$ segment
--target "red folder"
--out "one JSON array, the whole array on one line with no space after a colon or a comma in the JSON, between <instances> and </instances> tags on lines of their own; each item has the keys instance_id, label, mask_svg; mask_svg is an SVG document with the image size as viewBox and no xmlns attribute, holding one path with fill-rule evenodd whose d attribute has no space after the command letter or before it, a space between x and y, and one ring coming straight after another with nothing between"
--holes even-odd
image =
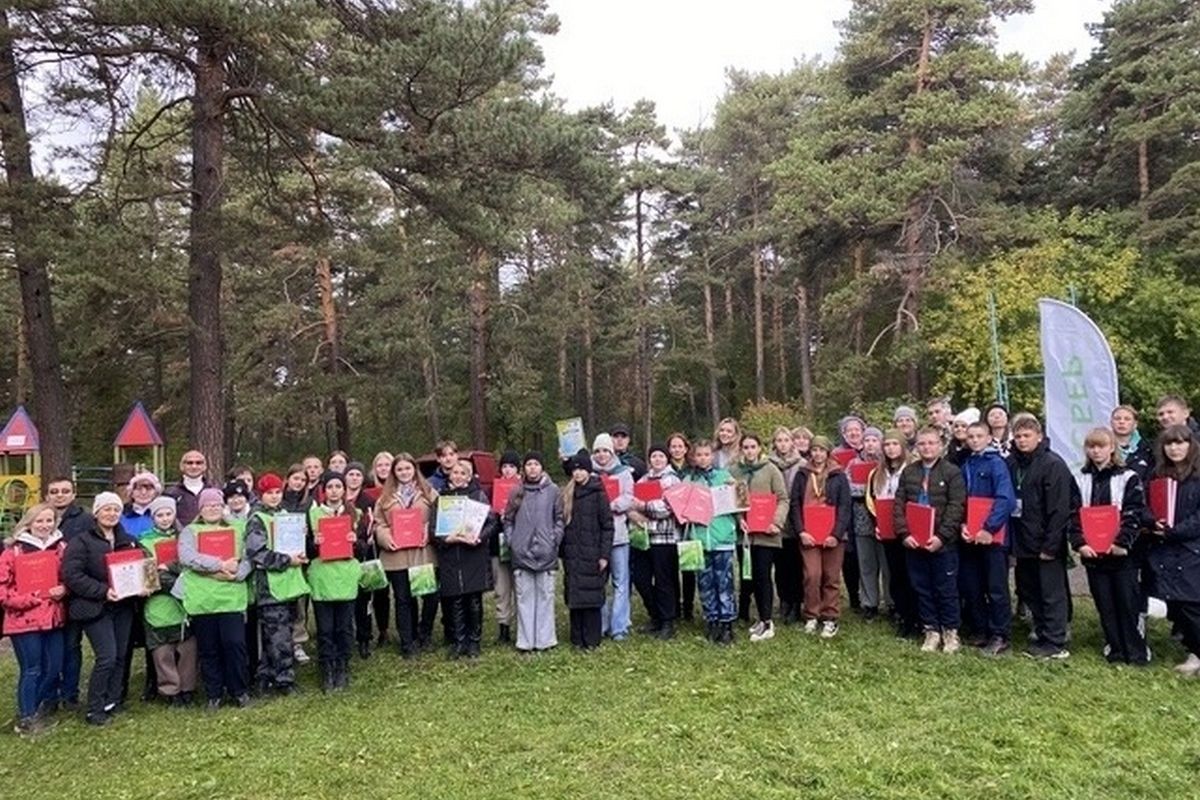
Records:
<instances>
[{"instance_id":1,"label":"red folder","mask_svg":"<svg viewBox=\"0 0 1200 800\"><path fill-rule=\"evenodd\" d=\"M652 502L663 498L663 491L661 481L658 479L642 480L634 485L634 497L638 500L644 503Z\"/></svg>"},{"instance_id":2,"label":"red folder","mask_svg":"<svg viewBox=\"0 0 1200 800\"><path fill-rule=\"evenodd\" d=\"M513 491L517 486L520 479L516 477L510 478L505 478L499 477L494 480L492 487L492 491L491 506L492 510L498 514L503 514L507 506L508 499Z\"/></svg>"},{"instance_id":3,"label":"red folder","mask_svg":"<svg viewBox=\"0 0 1200 800\"><path fill-rule=\"evenodd\" d=\"M59 585L60 559L56 548L43 551L14 555L15 588L18 594L31 594L35 592L45 592Z\"/></svg>"},{"instance_id":4,"label":"red folder","mask_svg":"<svg viewBox=\"0 0 1200 800\"><path fill-rule=\"evenodd\" d=\"M836 507L822 503L806 504L803 508L803 530L811 536L817 545L823 545L833 533L836 521Z\"/></svg>"},{"instance_id":5,"label":"red folder","mask_svg":"<svg viewBox=\"0 0 1200 800\"><path fill-rule=\"evenodd\" d=\"M858 457L857 453L853 450L848 448L839 448L832 451L832 456L844 469L852 461Z\"/></svg>"},{"instance_id":6,"label":"red folder","mask_svg":"<svg viewBox=\"0 0 1200 800\"><path fill-rule=\"evenodd\" d=\"M1120 510L1113 504L1081 507L1079 513L1084 542L1099 554L1109 553L1120 530Z\"/></svg>"},{"instance_id":7,"label":"red folder","mask_svg":"<svg viewBox=\"0 0 1200 800\"><path fill-rule=\"evenodd\" d=\"M1155 478L1148 482L1147 493L1148 504L1153 516L1156 521L1164 521L1169 527L1174 524L1175 501L1177 492L1177 481L1170 478Z\"/></svg>"},{"instance_id":8,"label":"red folder","mask_svg":"<svg viewBox=\"0 0 1200 800\"><path fill-rule=\"evenodd\" d=\"M678 522L682 524L694 523L706 526L711 523L713 516L712 500L711 493L707 487L694 483L683 482L663 491L664 500L668 503Z\"/></svg>"},{"instance_id":9,"label":"red folder","mask_svg":"<svg viewBox=\"0 0 1200 800\"><path fill-rule=\"evenodd\" d=\"M600 477L607 496L610 503L614 502L620 495L620 483L618 479L610 475L602 474Z\"/></svg>"},{"instance_id":10,"label":"red folder","mask_svg":"<svg viewBox=\"0 0 1200 800\"><path fill-rule=\"evenodd\" d=\"M420 547L424 546L426 535L426 525L421 508L404 508L398 505L393 507L390 513L390 524L392 540L396 546L402 549Z\"/></svg>"},{"instance_id":11,"label":"red folder","mask_svg":"<svg viewBox=\"0 0 1200 800\"><path fill-rule=\"evenodd\" d=\"M200 554L215 557L222 560L228 560L236 557L236 542L234 529L221 529L201 532L197 536L197 547Z\"/></svg>"},{"instance_id":12,"label":"red folder","mask_svg":"<svg viewBox=\"0 0 1200 800\"><path fill-rule=\"evenodd\" d=\"M159 565L169 565L177 562L179 558L178 553L178 543L176 539L167 539L156 543L154 547L156 563Z\"/></svg>"},{"instance_id":13,"label":"red folder","mask_svg":"<svg viewBox=\"0 0 1200 800\"><path fill-rule=\"evenodd\" d=\"M895 540L894 507L894 500L875 498L876 528L879 539L885 541Z\"/></svg>"},{"instance_id":14,"label":"red folder","mask_svg":"<svg viewBox=\"0 0 1200 800\"><path fill-rule=\"evenodd\" d=\"M321 542L318 546L318 557L323 561L347 560L353 558L353 542L347 538L353 529L353 519L348 515L325 516L317 521L317 531L321 537Z\"/></svg>"},{"instance_id":15,"label":"red folder","mask_svg":"<svg viewBox=\"0 0 1200 800\"><path fill-rule=\"evenodd\" d=\"M877 465L875 463L866 461L855 461L849 465L849 479L852 484L857 485L866 485L871 473Z\"/></svg>"},{"instance_id":16,"label":"red folder","mask_svg":"<svg viewBox=\"0 0 1200 800\"><path fill-rule=\"evenodd\" d=\"M778 498L772 493L765 493L753 492L748 495L748 510L746 516L747 530L752 534L766 534L773 524L778 502Z\"/></svg>"},{"instance_id":17,"label":"red folder","mask_svg":"<svg viewBox=\"0 0 1200 800\"><path fill-rule=\"evenodd\" d=\"M966 524L969 537L974 537L979 531L984 530L984 525L994 506L994 498L970 497L967 502L966 517ZM993 536L993 544L1005 544L1006 526L1002 526Z\"/></svg>"},{"instance_id":18,"label":"red folder","mask_svg":"<svg viewBox=\"0 0 1200 800\"><path fill-rule=\"evenodd\" d=\"M931 542L934 535L935 517L934 510L931 506L908 502L905 509L905 517L909 533L920 546L925 547Z\"/></svg>"}]
</instances>

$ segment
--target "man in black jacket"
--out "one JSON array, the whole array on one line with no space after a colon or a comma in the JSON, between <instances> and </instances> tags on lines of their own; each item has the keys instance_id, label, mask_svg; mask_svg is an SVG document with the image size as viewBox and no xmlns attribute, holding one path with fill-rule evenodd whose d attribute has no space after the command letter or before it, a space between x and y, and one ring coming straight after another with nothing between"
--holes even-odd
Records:
<instances>
[{"instance_id":1,"label":"man in black jacket","mask_svg":"<svg viewBox=\"0 0 1200 800\"><path fill-rule=\"evenodd\" d=\"M58 518L58 528L64 539L68 543L81 534L93 530L94 519L91 513L75 504L77 488L70 477L55 476L48 481L45 488L45 499L54 508ZM63 666L61 676L61 701L70 709L77 707L82 663L82 625L68 620L65 627L65 640Z\"/></svg>"},{"instance_id":2,"label":"man in black jacket","mask_svg":"<svg viewBox=\"0 0 1200 800\"><path fill-rule=\"evenodd\" d=\"M630 450L631 440L631 434L629 426L624 423L617 423L610 428L609 433L612 438L614 447L614 453L622 464L629 466L633 474L633 479L636 483L647 471L647 465L644 459Z\"/></svg>"},{"instance_id":3,"label":"man in black jacket","mask_svg":"<svg viewBox=\"0 0 1200 800\"><path fill-rule=\"evenodd\" d=\"M1016 559L1015 575L1018 592L1031 610L1035 640L1025 652L1033 657L1063 659L1069 656L1066 646L1069 601L1066 571L1067 535L1074 481L1071 471L1061 457L1049 450L1040 422L1031 414L1017 414L1012 423L1014 450L1008 459L1018 507L1011 519L1010 529L1013 534L1013 554Z\"/></svg>"}]
</instances>

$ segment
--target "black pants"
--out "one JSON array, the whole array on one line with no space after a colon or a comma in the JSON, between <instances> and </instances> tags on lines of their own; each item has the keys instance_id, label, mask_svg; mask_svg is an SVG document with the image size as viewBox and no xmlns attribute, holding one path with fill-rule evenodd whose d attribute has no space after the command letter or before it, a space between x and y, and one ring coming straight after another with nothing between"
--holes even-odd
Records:
<instances>
[{"instance_id":1,"label":"black pants","mask_svg":"<svg viewBox=\"0 0 1200 800\"><path fill-rule=\"evenodd\" d=\"M736 553L736 573L739 580L739 595L737 607L738 619L742 621L749 621L751 603L755 590L753 563L751 558L751 579L742 578L744 567L746 548L738 544L735 549Z\"/></svg>"},{"instance_id":2,"label":"black pants","mask_svg":"<svg viewBox=\"0 0 1200 800\"><path fill-rule=\"evenodd\" d=\"M842 565L842 572L843 584L846 589L850 608L855 609L861 608L860 586L861 582L859 566L856 551L853 544L849 545L846 550ZM856 538L852 531L847 543L853 543Z\"/></svg>"},{"instance_id":3,"label":"black pants","mask_svg":"<svg viewBox=\"0 0 1200 800\"><path fill-rule=\"evenodd\" d=\"M196 638L200 673L208 699L236 698L247 693L248 689L246 622L242 613L228 612L193 616L190 620L191 629Z\"/></svg>"},{"instance_id":4,"label":"black pants","mask_svg":"<svg viewBox=\"0 0 1200 800\"><path fill-rule=\"evenodd\" d=\"M87 714L94 715L109 710L120 701L124 671L124 661L128 652L129 641L134 614L128 604L109 604L99 617L84 624L83 630L94 653L94 665L88 682L87 699Z\"/></svg>"},{"instance_id":5,"label":"black pants","mask_svg":"<svg viewBox=\"0 0 1200 800\"><path fill-rule=\"evenodd\" d=\"M630 577L632 585L641 599L651 621L656 626L661 623L663 619L662 614L655 599L654 588L654 568L651 550L640 550L630 546L629 551L629 561Z\"/></svg>"},{"instance_id":6,"label":"black pants","mask_svg":"<svg viewBox=\"0 0 1200 800\"><path fill-rule=\"evenodd\" d=\"M569 609L570 640L572 645L579 648L588 649L593 649L599 646L601 639L601 608L586 608L582 609Z\"/></svg>"},{"instance_id":7,"label":"black pants","mask_svg":"<svg viewBox=\"0 0 1200 800\"><path fill-rule=\"evenodd\" d=\"M1200 603L1177 601L1168 601L1167 605L1173 616L1182 636L1185 649L1191 654L1200 655Z\"/></svg>"},{"instance_id":8,"label":"black pants","mask_svg":"<svg viewBox=\"0 0 1200 800\"><path fill-rule=\"evenodd\" d=\"M653 598L658 620L663 623L677 620L679 602L678 593L679 582L678 549L675 544L652 544L649 551L651 564Z\"/></svg>"},{"instance_id":9,"label":"black pants","mask_svg":"<svg viewBox=\"0 0 1200 800\"><path fill-rule=\"evenodd\" d=\"M432 643L432 634L438 610L441 604L441 599L439 594L435 592L421 597L419 605L420 610L417 622L417 633L418 639L424 646ZM440 574L435 571L438 581L440 581ZM414 610L418 607L414 604Z\"/></svg>"},{"instance_id":10,"label":"black pants","mask_svg":"<svg viewBox=\"0 0 1200 800\"><path fill-rule=\"evenodd\" d=\"M387 588L374 591L360 590L354 604L356 640L360 642L369 642L372 637L371 617L373 613L379 635L385 635L389 627L390 603L390 592Z\"/></svg>"},{"instance_id":11,"label":"black pants","mask_svg":"<svg viewBox=\"0 0 1200 800\"><path fill-rule=\"evenodd\" d=\"M70 703L76 703L79 699L79 688L82 665L82 655L83 623L68 621L65 627L63 667L61 692L63 701Z\"/></svg>"},{"instance_id":12,"label":"black pants","mask_svg":"<svg viewBox=\"0 0 1200 800\"><path fill-rule=\"evenodd\" d=\"M919 630L920 626L916 598L909 578L905 548L899 539L883 541L884 549L889 571L889 590L897 620L901 633L907 634Z\"/></svg>"},{"instance_id":13,"label":"black pants","mask_svg":"<svg viewBox=\"0 0 1200 800\"><path fill-rule=\"evenodd\" d=\"M1139 624L1143 600L1138 580L1136 565L1127 558L1121 558L1122 564L1117 568L1107 565L1100 567L1086 566L1089 589L1096 607L1109 651L1107 658L1110 662L1146 664L1148 660L1146 641Z\"/></svg>"},{"instance_id":14,"label":"black pants","mask_svg":"<svg viewBox=\"0 0 1200 800\"><path fill-rule=\"evenodd\" d=\"M680 603L679 614L683 619L690 620L694 617L694 606L697 587L696 578L696 573L691 571L681 572L681 580Z\"/></svg>"},{"instance_id":15,"label":"black pants","mask_svg":"<svg viewBox=\"0 0 1200 800\"><path fill-rule=\"evenodd\" d=\"M443 597L444 612L446 615L451 633L450 645L453 653L460 655L475 655L479 653L482 634L483 610L482 593L471 593L462 595Z\"/></svg>"},{"instance_id":16,"label":"black pants","mask_svg":"<svg viewBox=\"0 0 1200 800\"><path fill-rule=\"evenodd\" d=\"M259 668L257 674L260 683L269 686L289 686L295 684L295 656L294 625L298 612L298 604L294 601L289 602L260 604L258 608L262 651Z\"/></svg>"},{"instance_id":17,"label":"black pants","mask_svg":"<svg viewBox=\"0 0 1200 800\"><path fill-rule=\"evenodd\" d=\"M123 666L120 700L123 704L128 696L132 666L138 651L142 652L145 667L144 674L144 688L148 696L157 694L157 682L156 669L151 654L146 648L145 627L142 623L144 611L144 601L139 598L127 601L131 611L133 623L132 623Z\"/></svg>"},{"instance_id":18,"label":"black pants","mask_svg":"<svg viewBox=\"0 0 1200 800\"><path fill-rule=\"evenodd\" d=\"M313 601L312 605L316 619L318 647L318 659L324 669L338 663L345 663L349 661L354 640L354 599L344 601Z\"/></svg>"},{"instance_id":19,"label":"black pants","mask_svg":"<svg viewBox=\"0 0 1200 800\"><path fill-rule=\"evenodd\" d=\"M784 538L782 548L775 552L775 585L781 604L797 608L802 604L803 583L802 578L802 570L798 539L792 538Z\"/></svg>"},{"instance_id":20,"label":"black pants","mask_svg":"<svg viewBox=\"0 0 1200 800\"><path fill-rule=\"evenodd\" d=\"M758 613L758 619L765 622L772 620L774 600L774 591L771 571L775 563L777 548L762 546L756 546L752 544L750 548L754 598Z\"/></svg>"},{"instance_id":21,"label":"black pants","mask_svg":"<svg viewBox=\"0 0 1200 800\"><path fill-rule=\"evenodd\" d=\"M256 675L258 670L260 657L259 626L258 609L257 604L249 604L245 616L244 644L246 653L246 659L248 671L246 675Z\"/></svg>"},{"instance_id":22,"label":"black pants","mask_svg":"<svg viewBox=\"0 0 1200 800\"><path fill-rule=\"evenodd\" d=\"M1065 563L1060 559L1048 561L1037 558L1018 558L1015 570L1016 583L1032 614L1033 628L1039 642L1058 648L1065 647L1068 621L1068 595Z\"/></svg>"},{"instance_id":23,"label":"black pants","mask_svg":"<svg viewBox=\"0 0 1200 800\"><path fill-rule=\"evenodd\" d=\"M408 570L395 570L386 572L392 591L396 628L402 655L409 656L415 654L420 633L426 624L430 636L440 597L435 593L425 596L423 610L420 604L421 598L412 596L409 586Z\"/></svg>"}]
</instances>

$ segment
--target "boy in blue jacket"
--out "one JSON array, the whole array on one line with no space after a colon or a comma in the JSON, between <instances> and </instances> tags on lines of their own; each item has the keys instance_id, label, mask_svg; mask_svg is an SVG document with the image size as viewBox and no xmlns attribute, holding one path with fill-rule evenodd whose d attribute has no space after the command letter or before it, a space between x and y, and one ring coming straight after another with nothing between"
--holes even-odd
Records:
<instances>
[{"instance_id":1,"label":"boy in blue jacket","mask_svg":"<svg viewBox=\"0 0 1200 800\"><path fill-rule=\"evenodd\" d=\"M994 502L980 530L970 530L967 521L963 525L963 545L960 550L959 590L971 644L983 647L984 655L997 656L1009 650L1012 615L1008 584L1008 563L1009 545L1005 527L1016 506L1015 493L1007 464L992 441L991 433L986 423L976 422L968 426L966 442L970 452L962 467L968 498L987 498Z\"/></svg>"}]
</instances>

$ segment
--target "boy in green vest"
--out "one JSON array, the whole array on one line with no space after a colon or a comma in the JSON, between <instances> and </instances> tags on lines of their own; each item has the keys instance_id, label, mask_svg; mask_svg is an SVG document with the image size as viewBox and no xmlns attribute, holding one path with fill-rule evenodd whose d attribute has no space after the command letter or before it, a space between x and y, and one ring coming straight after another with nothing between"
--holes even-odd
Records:
<instances>
[{"instance_id":1,"label":"boy in green vest","mask_svg":"<svg viewBox=\"0 0 1200 800\"><path fill-rule=\"evenodd\" d=\"M359 539L357 531L359 521L356 509L345 502L346 487L343 474L328 470L320 479L323 501L309 507L309 536L307 542L307 554L310 560L308 579L317 628L318 656L322 673L322 688L324 692L339 691L348 687L351 650L354 638L354 609L362 570L357 559ZM319 558L326 534L321 521L345 517L350 521L343 536L350 545L350 557L327 560Z\"/></svg>"},{"instance_id":2,"label":"boy in green vest","mask_svg":"<svg viewBox=\"0 0 1200 800\"><path fill-rule=\"evenodd\" d=\"M146 646L150 652L155 668L158 694L175 708L192 704L197 678L197 655L196 640L191 636L182 602L170 594L181 572L178 556L178 528L176 522L176 500L167 496L159 496L149 505L153 526L138 542L148 555L156 559L160 589L148 598L143 607Z\"/></svg>"}]
</instances>

